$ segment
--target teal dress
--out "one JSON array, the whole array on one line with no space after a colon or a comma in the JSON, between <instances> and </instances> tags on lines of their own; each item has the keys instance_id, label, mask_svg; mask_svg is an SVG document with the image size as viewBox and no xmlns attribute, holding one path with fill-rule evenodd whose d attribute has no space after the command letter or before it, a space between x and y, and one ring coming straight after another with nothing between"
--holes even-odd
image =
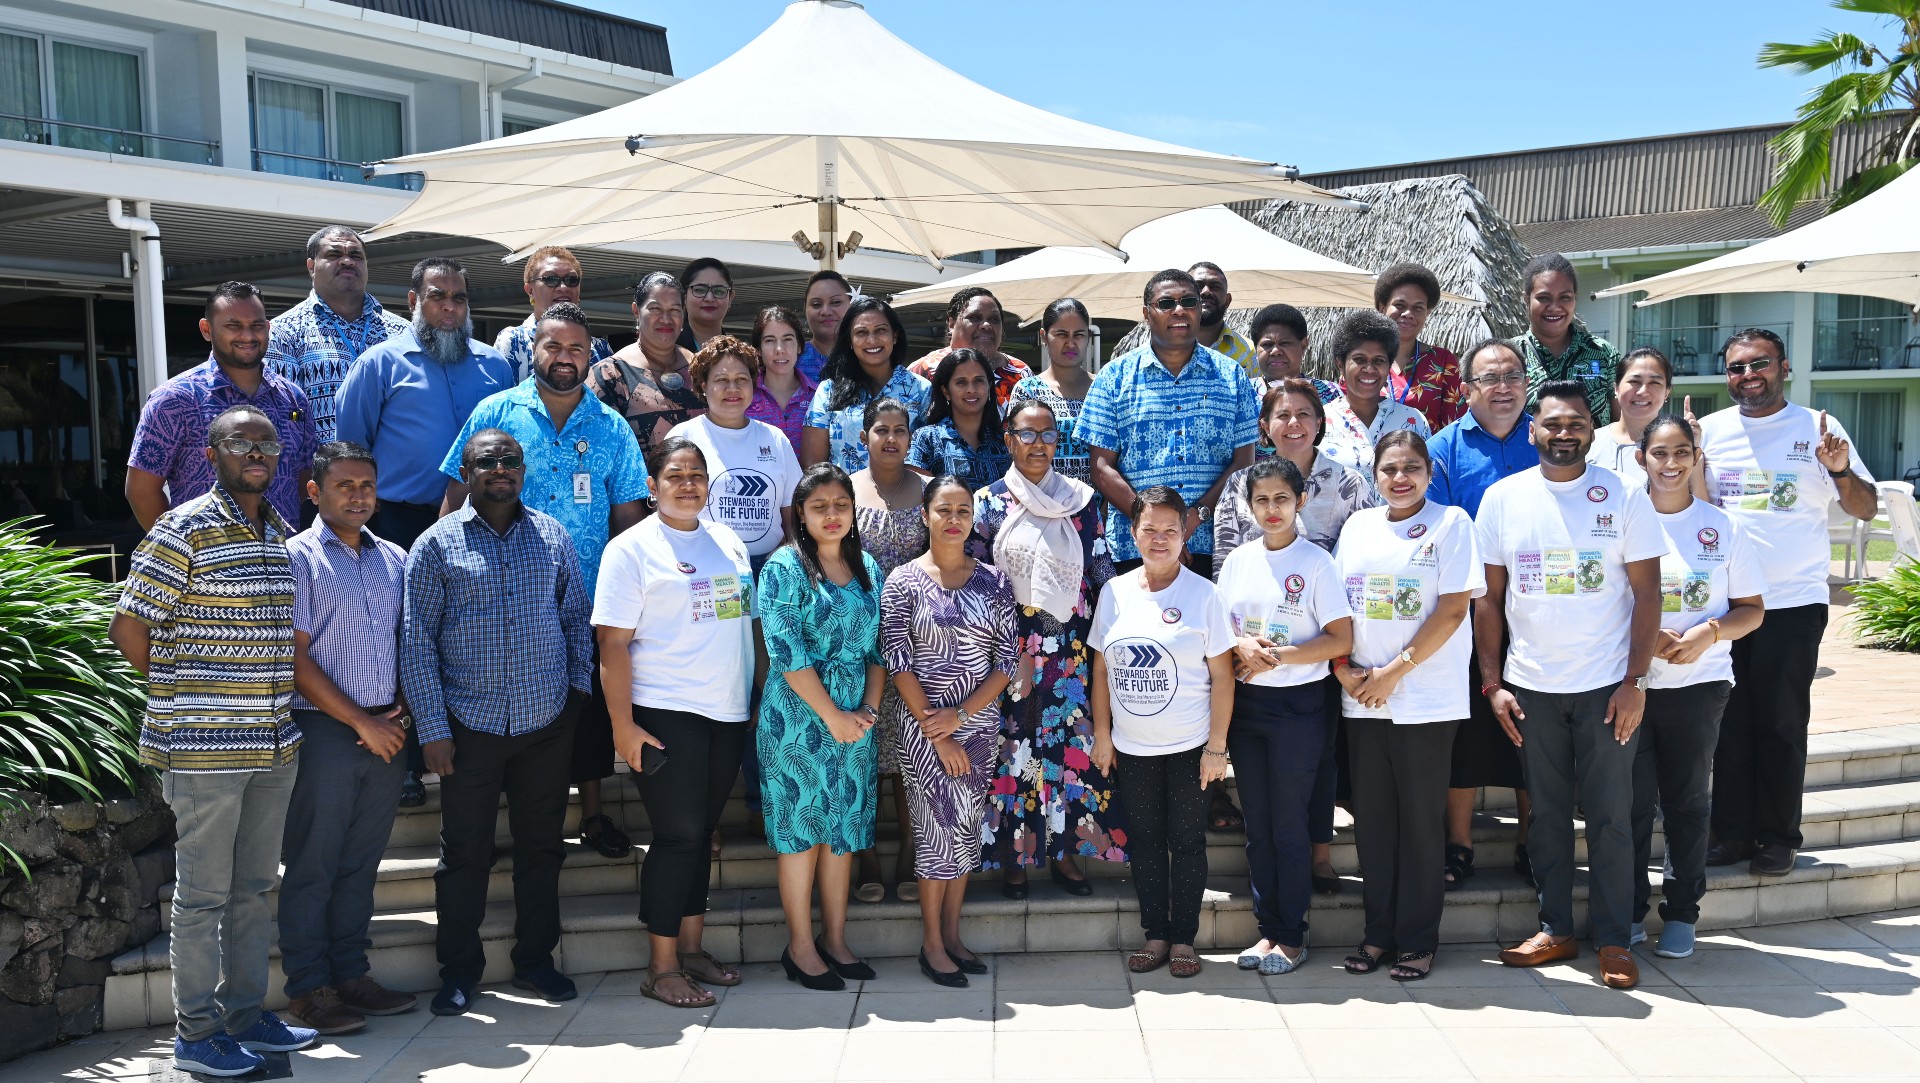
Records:
<instances>
[{"instance_id":1,"label":"teal dress","mask_svg":"<svg viewBox=\"0 0 1920 1083\"><path fill-rule=\"evenodd\" d=\"M883 664L879 650L881 575L871 555L861 554L870 588L862 589L857 578L843 587L824 579L812 585L794 548L787 544L776 551L761 570L758 585L760 615L770 669L759 710L755 741L762 768L763 811L768 842L777 853L800 853L824 843L837 855L873 847L876 785L876 738L871 730L851 745L836 741L821 718L787 683L787 673L812 666L835 704L845 709L857 709L865 692L867 666Z\"/></svg>"}]
</instances>

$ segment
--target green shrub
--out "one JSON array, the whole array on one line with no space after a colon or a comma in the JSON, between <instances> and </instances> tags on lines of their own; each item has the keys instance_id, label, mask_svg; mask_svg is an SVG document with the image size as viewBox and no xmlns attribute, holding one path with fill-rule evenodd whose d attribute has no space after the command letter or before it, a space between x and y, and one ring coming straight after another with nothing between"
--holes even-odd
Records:
<instances>
[{"instance_id":1,"label":"green shrub","mask_svg":"<svg viewBox=\"0 0 1920 1083\"><path fill-rule=\"evenodd\" d=\"M1899 558L1882 578L1854 585L1849 589L1856 600L1854 623L1856 637L1888 648L1906 651L1920 651L1920 563Z\"/></svg>"},{"instance_id":2,"label":"green shrub","mask_svg":"<svg viewBox=\"0 0 1920 1083\"><path fill-rule=\"evenodd\" d=\"M138 763L138 733L145 700L144 683L106 636L119 590L73 569L89 558L39 544L24 528L25 519L0 524L0 810L22 807L21 792L38 794L54 802L103 798L115 792L132 792L146 769Z\"/></svg>"}]
</instances>

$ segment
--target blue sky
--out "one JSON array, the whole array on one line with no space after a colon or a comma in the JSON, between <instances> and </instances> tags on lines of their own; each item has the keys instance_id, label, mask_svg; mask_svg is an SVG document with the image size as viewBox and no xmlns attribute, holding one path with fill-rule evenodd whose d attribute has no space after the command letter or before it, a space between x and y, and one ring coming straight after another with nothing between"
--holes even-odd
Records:
<instances>
[{"instance_id":1,"label":"blue sky","mask_svg":"<svg viewBox=\"0 0 1920 1083\"><path fill-rule=\"evenodd\" d=\"M1308 172L1789 120L1812 80L1753 65L1761 42L1810 40L1824 29L1847 29L1886 43L1893 35L1869 18L1833 11L1818 0L1563 0L1449 2L1225 0L1202 4L1124 0L867 0L867 10L911 45L976 81L1023 101L1087 121L1181 144L1296 164ZM723 0L702 4L633 0L573 1L666 26L677 75L693 75L735 50L776 19L786 0Z\"/></svg>"}]
</instances>

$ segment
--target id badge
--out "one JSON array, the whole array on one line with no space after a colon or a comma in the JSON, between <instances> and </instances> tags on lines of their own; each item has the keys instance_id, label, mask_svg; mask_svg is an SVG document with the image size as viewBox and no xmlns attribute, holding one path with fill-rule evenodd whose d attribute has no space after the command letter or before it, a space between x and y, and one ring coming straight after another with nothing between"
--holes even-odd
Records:
<instances>
[{"instance_id":1,"label":"id badge","mask_svg":"<svg viewBox=\"0 0 1920 1083\"><path fill-rule=\"evenodd\" d=\"M585 505L592 503L592 486L590 474L584 472L575 472L573 476L573 500L576 505Z\"/></svg>"}]
</instances>

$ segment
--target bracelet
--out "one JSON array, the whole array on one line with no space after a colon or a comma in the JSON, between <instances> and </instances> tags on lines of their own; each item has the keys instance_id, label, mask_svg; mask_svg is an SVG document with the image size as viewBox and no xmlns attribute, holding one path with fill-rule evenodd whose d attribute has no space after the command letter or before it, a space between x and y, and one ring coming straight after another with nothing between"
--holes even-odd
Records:
<instances>
[{"instance_id":1,"label":"bracelet","mask_svg":"<svg viewBox=\"0 0 1920 1083\"><path fill-rule=\"evenodd\" d=\"M1721 641L1721 626L1718 618L1709 618L1706 622L1713 632L1713 642L1717 643Z\"/></svg>"},{"instance_id":2,"label":"bracelet","mask_svg":"<svg viewBox=\"0 0 1920 1083\"><path fill-rule=\"evenodd\" d=\"M1480 692L1483 698L1490 698L1492 693L1501 689L1502 683L1497 681L1481 685Z\"/></svg>"},{"instance_id":3,"label":"bracelet","mask_svg":"<svg viewBox=\"0 0 1920 1083\"><path fill-rule=\"evenodd\" d=\"M1214 756L1224 758L1228 757L1228 753L1224 751L1215 751L1211 749L1203 749L1203 755Z\"/></svg>"},{"instance_id":4,"label":"bracelet","mask_svg":"<svg viewBox=\"0 0 1920 1083\"><path fill-rule=\"evenodd\" d=\"M1343 655L1332 660L1331 665L1334 670L1352 665L1350 656Z\"/></svg>"},{"instance_id":5,"label":"bracelet","mask_svg":"<svg viewBox=\"0 0 1920 1083\"><path fill-rule=\"evenodd\" d=\"M1828 470L1830 477L1836 480L1851 476L1851 472L1850 468L1839 471Z\"/></svg>"}]
</instances>

